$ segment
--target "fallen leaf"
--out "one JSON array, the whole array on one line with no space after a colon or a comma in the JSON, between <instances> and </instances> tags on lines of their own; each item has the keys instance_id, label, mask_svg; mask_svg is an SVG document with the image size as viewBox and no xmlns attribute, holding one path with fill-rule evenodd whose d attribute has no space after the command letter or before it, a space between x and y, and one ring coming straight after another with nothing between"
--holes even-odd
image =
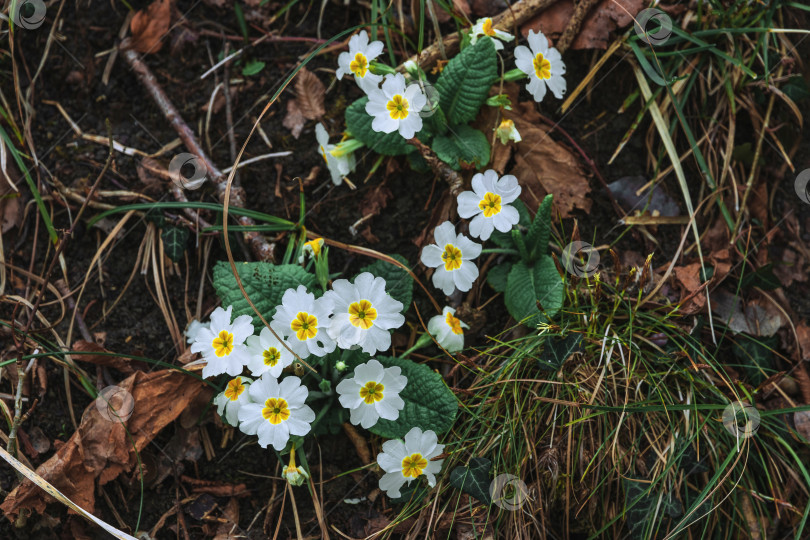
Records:
<instances>
[{"instance_id":1,"label":"fallen leaf","mask_svg":"<svg viewBox=\"0 0 810 540\"><path fill-rule=\"evenodd\" d=\"M810 411L800 411L794 413L794 423L796 430L805 440L805 441L810 442Z\"/></svg>"},{"instance_id":2,"label":"fallen leaf","mask_svg":"<svg viewBox=\"0 0 810 540\"><path fill-rule=\"evenodd\" d=\"M639 176L625 177L610 183L607 187L617 201L629 212L646 210L652 212L657 212L662 216L676 216L680 215L680 209L676 201L665 192L661 186L657 184L646 190L639 192L648 182L647 178Z\"/></svg>"},{"instance_id":3,"label":"fallen leaf","mask_svg":"<svg viewBox=\"0 0 810 540\"><path fill-rule=\"evenodd\" d=\"M249 492L245 484L233 484L221 482L204 480L192 478L184 475L180 479L185 483L192 484L192 492L197 493L206 493L218 497L246 496Z\"/></svg>"},{"instance_id":4,"label":"fallen leaf","mask_svg":"<svg viewBox=\"0 0 810 540\"><path fill-rule=\"evenodd\" d=\"M309 120L314 120L322 117L325 113L324 105L325 87L316 75L305 68L302 68L297 75L295 85L297 106L303 117Z\"/></svg>"},{"instance_id":5,"label":"fallen leaf","mask_svg":"<svg viewBox=\"0 0 810 540\"><path fill-rule=\"evenodd\" d=\"M73 356L74 359L83 362L110 367L128 375L136 371L136 368L146 368L145 364L132 360L110 355L106 349L97 343L83 340L78 340L73 343L73 350L82 352L93 353L107 353L105 354L77 354Z\"/></svg>"},{"instance_id":6,"label":"fallen leaf","mask_svg":"<svg viewBox=\"0 0 810 540\"><path fill-rule=\"evenodd\" d=\"M171 0L156 0L150 4L146 10L139 10L133 17L130 24L130 30L132 34L130 41L130 47L141 53L157 53L163 45L163 39L168 33L171 21Z\"/></svg>"},{"instance_id":7,"label":"fallen leaf","mask_svg":"<svg viewBox=\"0 0 810 540\"><path fill-rule=\"evenodd\" d=\"M150 373L138 371L117 385L132 394L135 405L131 417L125 422L111 422L102 416L93 401L85 410L80 425L67 442L61 446L53 456L37 468L36 473L85 510L92 513L95 508L95 486L106 484L124 472L131 471L137 467L137 454L167 425L173 421L206 385L201 382L175 370L162 370ZM22 510L42 512L53 499L30 481L24 480L6 497L0 508L10 520L14 520Z\"/></svg>"},{"instance_id":8,"label":"fallen leaf","mask_svg":"<svg viewBox=\"0 0 810 540\"><path fill-rule=\"evenodd\" d=\"M294 138L298 139L302 131L306 119L299 107L297 100L287 100L287 113L282 122L283 126L290 130Z\"/></svg>"},{"instance_id":9,"label":"fallen leaf","mask_svg":"<svg viewBox=\"0 0 810 540\"><path fill-rule=\"evenodd\" d=\"M728 327L734 333L745 333L755 336L769 337L773 335L781 328L784 323L781 312L768 301L760 301L756 298L747 302L744 308L739 297L720 289L712 293L712 310Z\"/></svg>"},{"instance_id":10,"label":"fallen leaf","mask_svg":"<svg viewBox=\"0 0 810 540\"><path fill-rule=\"evenodd\" d=\"M570 49L606 49L612 32L618 28L623 28L631 24L633 19L648 2L641 0L604 0L590 11L584 20L579 33L571 45ZM521 32L525 38L530 30L541 31L548 37L555 39L561 35L569 23L574 10L574 3L570 0L565 0L555 3L527 22L521 28Z\"/></svg>"}]
</instances>

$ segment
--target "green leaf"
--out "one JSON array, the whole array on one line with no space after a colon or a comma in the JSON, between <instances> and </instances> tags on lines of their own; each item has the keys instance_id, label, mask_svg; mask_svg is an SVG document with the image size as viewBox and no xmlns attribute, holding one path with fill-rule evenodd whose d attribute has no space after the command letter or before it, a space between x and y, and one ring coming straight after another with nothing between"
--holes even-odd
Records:
<instances>
[{"instance_id":1,"label":"green leaf","mask_svg":"<svg viewBox=\"0 0 810 540\"><path fill-rule=\"evenodd\" d=\"M375 358L385 367L398 366L408 381L400 396L406 404L395 421L379 419L370 431L384 438L392 439L403 438L414 426L440 434L450 429L455 421L458 405L456 397L447 387L442 377L423 364L418 364L410 360L379 356Z\"/></svg>"},{"instance_id":2,"label":"green leaf","mask_svg":"<svg viewBox=\"0 0 810 540\"><path fill-rule=\"evenodd\" d=\"M287 289L304 285L311 291L316 283L315 277L298 265L275 265L265 262L243 262L235 264L243 286L251 300L262 315L269 322ZM224 307L233 306L233 318L245 314L252 316L254 326L262 326L261 321L250 306L240 290L228 261L218 261L213 270L213 285Z\"/></svg>"},{"instance_id":3,"label":"green leaf","mask_svg":"<svg viewBox=\"0 0 810 540\"><path fill-rule=\"evenodd\" d=\"M395 299L403 303L403 313L408 309L412 301L413 289L413 278L403 269L383 260L378 260L373 263L362 268L359 272L369 272L375 276L385 279L386 283L386 291ZM393 258L407 266L409 261L400 255L392 255Z\"/></svg>"},{"instance_id":4,"label":"green leaf","mask_svg":"<svg viewBox=\"0 0 810 540\"><path fill-rule=\"evenodd\" d=\"M512 266L511 262L506 261L490 269L487 273L487 283L497 292L506 292L508 276L511 270Z\"/></svg>"},{"instance_id":5,"label":"green leaf","mask_svg":"<svg viewBox=\"0 0 810 540\"><path fill-rule=\"evenodd\" d=\"M475 498L486 505L491 505L492 501L489 491L489 487L491 483L489 472L491 468L491 460L480 457L472 458L467 466L458 466L451 472L449 481L450 485Z\"/></svg>"},{"instance_id":6,"label":"green leaf","mask_svg":"<svg viewBox=\"0 0 810 540\"><path fill-rule=\"evenodd\" d=\"M450 124L465 124L475 119L481 106L487 99L490 87L497 76L497 55L491 38L485 37L478 40L475 45L465 48L446 65L436 83L436 87L440 96L440 105L447 119Z\"/></svg>"},{"instance_id":7,"label":"green leaf","mask_svg":"<svg viewBox=\"0 0 810 540\"><path fill-rule=\"evenodd\" d=\"M670 493L660 495L656 493L645 493L650 487L649 482L632 479L624 479L625 501L625 508L630 507L626 512L626 521L630 534L629 538L637 539L658 537L654 532L660 521L666 518L676 518L683 514L683 505Z\"/></svg>"},{"instance_id":8,"label":"green leaf","mask_svg":"<svg viewBox=\"0 0 810 540\"><path fill-rule=\"evenodd\" d=\"M466 125L459 125L450 129L446 135L438 135L433 139L432 148L440 159L448 164L455 170L460 170L462 163L473 164L478 170L489 163L490 155L490 146L486 136L480 131Z\"/></svg>"},{"instance_id":9,"label":"green leaf","mask_svg":"<svg viewBox=\"0 0 810 540\"><path fill-rule=\"evenodd\" d=\"M397 131L387 134L374 131L372 127L373 117L365 111L365 106L368 101L366 96L352 103L346 110L345 117L347 129L354 137L376 152L383 155L400 155L409 154L417 149L413 146L408 144L404 138ZM421 139L423 135L421 131L415 135Z\"/></svg>"},{"instance_id":10,"label":"green leaf","mask_svg":"<svg viewBox=\"0 0 810 540\"><path fill-rule=\"evenodd\" d=\"M514 264L508 276L506 293L504 298L507 309L512 317L528 326L533 326L539 322L537 317L540 313L537 302L542 305L549 318L554 317L562 306L563 298L563 283L553 261L550 257L543 257L530 267L523 261Z\"/></svg>"},{"instance_id":11,"label":"green leaf","mask_svg":"<svg viewBox=\"0 0 810 540\"><path fill-rule=\"evenodd\" d=\"M552 336L546 339L544 349L542 353L538 359L541 369L547 369L556 370L560 369L568 358L573 354L581 350L580 344L582 335L577 333L570 333L566 337Z\"/></svg>"},{"instance_id":12,"label":"green leaf","mask_svg":"<svg viewBox=\"0 0 810 540\"><path fill-rule=\"evenodd\" d=\"M528 230L527 237L527 244L530 253L534 258L548 253L548 244L550 236L551 224L551 215L553 196L550 194L545 197L540 205L533 221Z\"/></svg>"},{"instance_id":13,"label":"green leaf","mask_svg":"<svg viewBox=\"0 0 810 540\"><path fill-rule=\"evenodd\" d=\"M173 226L167 226L160 235L163 241L165 253L176 263L181 261L186 248L186 244L189 237L189 230L183 227Z\"/></svg>"},{"instance_id":14,"label":"green leaf","mask_svg":"<svg viewBox=\"0 0 810 540\"><path fill-rule=\"evenodd\" d=\"M242 74L245 76L251 76L257 74L263 70L265 66L265 62L256 60L252 60L245 65L242 70Z\"/></svg>"},{"instance_id":15,"label":"green leaf","mask_svg":"<svg viewBox=\"0 0 810 540\"><path fill-rule=\"evenodd\" d=\"M773 272L774 263L769 263L754 271L752 273L750 267L746 267L746 271L740 282L740 288L745 290L757 287L766 291L774 290L781 287L782 284Z\"/></svg>"}]
</instances>

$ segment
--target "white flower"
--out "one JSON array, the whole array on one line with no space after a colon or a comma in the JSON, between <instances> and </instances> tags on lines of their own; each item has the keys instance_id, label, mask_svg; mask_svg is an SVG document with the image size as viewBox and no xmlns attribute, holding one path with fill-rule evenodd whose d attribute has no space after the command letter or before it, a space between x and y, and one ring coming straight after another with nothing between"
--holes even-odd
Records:
<instances>
[{"instance_id":1,"label":"white flower","mask_svg":"<svg viewBox=\"0 0 810 540\"><path fill-rule=\"evenodd\" d=\"M275 337L270 329L265 327L263 328L258 336L251 336L247 338L247 347L250 357L247 366L253 376L258 377L268 372L271 376L278 378L281 374L283 369L292 364L294 357L292 353Z\"/></svg>"},{"instance_id":2,"label":"white flower","mask_svg":"<svg viewBox=\"0 0 810 540\"><path fill-rule=\"evenodd\" d=\"M424 432L418 427L414 427L406 434L404 442L400 440L390 440L383 443L382 448L383 452L377 455L377 463L386 473L380 480L380 489L386 491L389 497L396 498L401 496L400 490L404 484L408 483L422 475L426 476L431 487L436 486L435 474L440 473L443 460L430 461L435 457L443 453L444 445L437 444L437 436L435 432L429 430Z\"/></svg>"},{"instance_id":3,"label":"white flower","mask_svg":"<svg viewBox=\"0 0 810 540\"><path fill-rule=\"evenodd\" d=\"M428 323L428 330L436 339L441 346L445 348L448 352L453 353L462 350L464 345L464 329L470 327L455 316L455 309L449 307L445 307L440 315L435 316L430 319Z\"/></svg>"},{"instance_id":4,"label":"white flower","mask_svg":"<svg viewBox=\"0 0 810 540\"><path fill-rule=\"evenodd\" d=\"M302 248L302 252L298 260L299 264L302 264L308 258L314 258L319 255L324 244L324 238L317 238L310 241L304 243Z\"/></svg>"},{"instance_id":5,"label":"white flower","mask_svg":"<svg viewBox=\"0 0 810 540\"><path fill-rule=\"evenodd\" d=\"M271 325L275 331L284 337L292 350L303 359L312 354L321 357L335 350L336 344L329 336L326 330L330 323L329 319L332 313L332 300L328 297L322 297L316 300L313 294L307 292L305 286L299 285L297 289L287 289L282 298L282 305L277 307Z\"/></svg>"},{"instance_id":6,"label":"white flower","mask_svg":"<svg viewBox=\"0 0 810 540\"><path fill-rule=\"evenodd\" d=\"M352 152L345 156L337 157L332 152L337 146L329 143L329 136L326 130L322 124L318 123L315 127L316 138L319 146L319 151L324 160L331 175L332 180L335 185L339 185L343 182L343 178L355 169L356 161Z\"/></svg>"},{"instance_id":7,"label":"white flower","mask_svg":"<svg viewBox=\"0 0 810 540\"><path fill-rule=\"evenodd\" d=\"M457 199L459 216L466 219L473 218L469 225L470 235L485 240L489 239L494 229L504 232L509 232L515 224L519 223L519 213L510 203L517 199L521 191L517 178L512 175L506 175L499 179L496 171L491 169L482 173L478 173L473 177L471 182L473 191L466 191L460 194Z\"/></svg>"},{"instance_id":8,"label":"white flower","mask_svg":"<svg viewBox=\"0 0 810 540\"><path fill-rule=\"evenodd\" d=\"M456 287L463 292L469 291L479 274L477 266L471 261L480 255L482 247L462 234L456 235L454 225L447 221L437 227L434 231L435 244L426 245L421 254L421 262L427 266L436 268L432 278L433 284L447 295L451 295Z\"/></svg>"},{"instance_id":9,"label":"white flower","mask_svg":"<svg viewBox=\"0 0 810 540\"><path fill-rule=\"evenodd\" d=\"M366 430L376 424L379 418L390 420L396 420L404 406L404 401L398 396L407 384L407 378L401 375L401 369L397 367L384 368L379 361L372 359L368 362L359 365L355 368L353 377L344 379L337 385L336 390L340 395L339 400L344 407L350 410L350 422L355 425L359 424Z\"/></svg>"},{"instance_id":10,"label":"white flower","mask_svg":"<svg viewBox=\"0 0 810 540\"><path fill-rule=\"evenodd\" d=\"M369 37L365 30L351 37L349 44L349 51L341 53L338 58L338 68L336 72L337 79L341 80L344 75L352 74L359 87L367 94L377 89L382 76L371 73L369 63L382 53L383 44L380 40L369 43Z\"/></svg>"},{"instance_id":11,"label":"white flower","mask_svg":"<svg viewBox=\"0 0 810 540\"><path fill-rule=\"evenodd\" d=\"M376 132L391 133L397 130L403 138L409 139L422 129L422 119L419 113L428 100L416 82L406 87L405 77L400 73L393 75L386 75L382 85L382 89L377 89L369 93L369 99L365 107L366 112L373 117L372 128Z\"/></svg>"},{"instance_id":12,"label":"white flower","mask_svg":"<svg viewBox=\"0 0 810 540\"><path fill-rule=\"evenodd\" d=\"M494 129L496 131L496 135L502 144L506 145L509 140L513 141L516 143L521 141L522 139L513 121L505 118L501 122L498 127Z\"/></svg>"},{"instance_id":13,"label":"white flower","mask_svg":"<svg viewBox=\"0 0 810 540\"><path fill-rule=\"evenodd\" d=\"M514 40L514 36L506 32L493 28L493 22L491 18L483 18L477 20L476 24L471 28L470 35L470 42L473 46L481 36L487 36L491 37L496 50L503 50L503 43L497 40L501 40L507 42Z\"/></svg>"},{"instance_id":14,"label":"white flower","mask_svg":"<svg viewBox=\"0 0 810 540\"><path fill-rule=\"evenodd\" d=\"M232 306L228 306L227 310L219 307L211 314L209 328L201 328L196 332L194 341L190 350L195 353L200 352L207 363L203 369L202 376L206 378L224 373L233 376L239 375L249 359L244 343L247 337L253 334L252 318L248 315L238 316L231 325Z\"/></svg>"},{"instance_id":15,"label":"white flower","mask_svg":"<svg viewBox=\"0 0 810 540\"><path fill-rule=\"evenodd\" d=\"M547 38L540 32L529 31L528 37L529 47L519 46L515 48L516 66L530 77L530 81L527 88L537 102L541 102L546 93L546 86L550 89L557 99L561 99L566 90L566 82L562 76L567 72L558 49L548 46Z\"/></svg>"},{"instance_id":16,"label":"white flower","mask_svg":"<svg viewBox=\"0 0 810 540\"><path fill-rule=\"evenodd\" d=\"M200 329L210 327L210 322L202 323L195 319L189 323L188 328L183 332L187 339L187 343L192 344L195 340L196 336Z\"/></svg>"},{"instance_id":17,"label":"white flower","mask_svg":"<svg viewBox=\"0 0 810 540\"><path fill-rule=\"evenodd\" d=\"M334 281L331 290L323 294L332 300L334 306L333 315L328 331L329 336L336 341L340 348L347 349L357 346L362 347L363 352L370 354L388 349L391 344L390 330L398 328L406 321L401 312L404 307L402 303L392 298L385 290L386 281L365 271L356 277L353 284L344 279Z\"/></svg>"},{"instance_id":18,"label":"white flower","mask_svg":"<svg viewBox=\"0 0 810 540\"><path fill-rule=\"evenodd\" d=\"M312 409L304 403L308 395L307 387L301 385L301 381L298 377L290 376L279 382L268 373L250 385L249 394L252 402L242 405L238 413L240 424L240 430L249 435L257 434L259 444L265 449L269 443L278 451L283 450L291 435L307 435L316 416Z\"/></svg>"},{"instance_id":19,"label":"white flower","mask_svg":"<svg viewBox=\"0 0 810 540\"><path fill-rule=\"evenodd\" d=\"M252 382L251 379L244 377L236 377L229 381L224 392L216 396L213 401L217 408L218 415L224 416L229 425L236 427L238 424L238 412L243 405L251 402L248 390Z\"/></svg>"}]
</instances>

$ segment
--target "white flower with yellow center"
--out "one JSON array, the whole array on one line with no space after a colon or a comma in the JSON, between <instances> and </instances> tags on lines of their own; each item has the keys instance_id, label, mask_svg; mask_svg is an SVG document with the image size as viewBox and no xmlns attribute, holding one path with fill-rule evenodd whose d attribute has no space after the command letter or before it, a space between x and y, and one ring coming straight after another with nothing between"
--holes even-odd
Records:
<instances>
[{"instance_id":1,"label":"white flower with yellow center","mask_svg":"<svg viewBox=\"0 0 810 540\"><path fill-rule=\"evenodd\" d=\"M522 138L514 124L513 120L505 118L501 122L498 127L494 129L496 131L496 135L502 144L506 145L508 141L520 142Z\"/></svg>"},{"instance_id":2,"label":"white flower with yellow center","mask_svg":"<svg viewBox=\"0 0 810 540\"><path fill-rule=\"evenodd\" d=\"M478 267L471 261L480 255L482 247L462 234L456 235L454 225L447 221L437 227L434 231L435 244L431 244L424 247L421 254L421 260L426 266L436 268L432 278L433 284L447 295L451 295L456 287L463 292L469 291L479 274Z\"/></svg>"},{"instance_id":3,"label":"white flower with yellow center","mask_svg":"<svg viewBox=\"0 0 810 540\"><path fill-rule=\"evenodd\" d=\"M211 314L209 327L200 327L196 333L190 350L194 353L202 353L203 358L208 363L203 367L202 377L206 378L224 373L234 377L241 373L249 358L244 342L253 332L252 318L248 315L240 315L231 324L232 305L225 309L219 307Z\"/></svg>"},{"instance_id":4,"label":"white flower with yellow center","mask_svg":"<svg viewBox=\"0 0 810 540\"><path fill-rule=\"evenodd\" d=\"M305 286L299 285L297 289L287 289L282 298L282 305L278 306L272 320L271 325L276 332L284 337L292 350L303 359L312 354L321 357L335 350L336 344L327 332L332 314L333 304L331 298L325 296L316 300L314 294L308 293Z\"/></svg>"},{"instance_id":5,"label":"white flower with yellow center","mask_svg":"<svg viewBox=\"0 0 810 540\"><path fill-rule=\"evenodd\" d=\"M364 30L350 38L349 45L349 51L341 53L338 58L338 68L336 72L337 79L341 80L344 75L353 75L359 87L367 94L378 88L379 83L383 78L379 75L373 74L369 68L369 63L382 53L384 44L380 41L369 42L368 33Z\"/></svg>"},{"instance_id":6,"label":"white flower with yellow center","mask_svg":"<svg viewBox=\"0 0 810 540\"><path fill-rule=\"evenodd\" d=\"M485 240L489 239L494 229L504 232L509 232L515 224L519 223L519 212L509 204L516 200L521 192L521 188L516 177L512 175L506 175L499 179L497 172L491 169L474 175L471 182L473 191L466 191L459 194L457 200L459 216L466 219L473 218L469 225L470 235Z\"/></svg>"},{"instance_id":7,"label":"white flower with yellow center","mask_svg":"<svg viewBox=\"0 0 810 540\"><path fill-rule=\"evenodd\" d=\"M329 143L329 136L324 126L319 122L315 127L316 138L319 146L319 152L323 159L330 173L334 185L339 185L343 183L343 178L355 169L356 161L353 153L343 156L337 157L332 152L337 146Z\"/></svg>"},{"instance_id":8,"label":"white flower with yellow center","mask_svg":"<svg viewBox=\"0 0 810 540\"><path fill-rule=\"evenodd\" d=\"M305 436L311 429L311 424L315 419L315 414L311 408L304 403L308 395L307 387L301 385L301 379L293 376L287 377L279 382L268 373L250 385L249 392L251 402L241 406L238 413L241 431L249 435L258 435L259 446L266 448L270 443L277 452L283 450L291 435Z\"/></svg>"},{"instance_id":9,"label":"white flower with yellow center","mask_svg":"<svg viewBox=\"0 0 810 540\"><path fill-rule=\"evenodd\" d=\"M280 376L284 368L292 364L295 356L284 345L284 344L275 337L270 329L265 327L263 328L258 336L251 336L247 338L247 347L250 357L247 366L253 376L259 377L267 373L276 378Z\"/></svg>"},{"instance_id":10,"label":"white flower with yellow center","mask_svg":"<svg viewBox=\"0 0 810 540\"><path fill-rule=\"evenodd\" d=\"M503 43L500 41L509 42L513 40L514 36L504 31L498 30L494 28L492 18L483 18L477 20L476 24L471 28L470 35L470 43L474 45L480 37L487 36L494 39L492 40L496 50L503 50Z\"/></svg>"},{"instance_id":11,"label":"white flower with yellow center","mask_svg":"<svg viewBox=\"0 0 810 540\"><path fill-rule=\"evenodd\" d=\"M332 300L334 308L328 332L331 338L335 340L340 348L347 349L359 346L365 352L369 354L387 350L391 344L391 336L389 331L400 327L406 321L401 312L404 307L402 303L392 298L385 290L386 283L383 278L376 277L367 271L356 276L353 284L344 279L334 281L331 290L323 294Z\"/></svg>"},{"instance_id":12,"label":"white flower with yellow center","mask_svg":"<svg viewBox=\"0 0 810 540\"><path fill-rule=\"evenodd\" d=\"M528 36L529 47L519 46L515 48L516 67L529 76L530 81L527 88L537 102L541 102L546 93L546 88L550 89L557 99L562 99L566 89L566 82L563 75L567 72L558 49L548 46L548 39L540 32L535 32L530 30Z\"/></svg>"},{"instance_id":13,"label":"white flower with yellow center","mask_svg":"<svg viewBox=\"0 0 810 540\"><path fill-rule=\"evenodd\" d=\"M304 243L302 248L302 252L298 260L299 264L304 263L307 258L316 258L320 253L324 244L324 238L317 238L310 241Z\"/></svg>"},{"instance_id":14,"label":"white flower with yellow center","mask_svg":"<svg viewBox=\"0 0 810 540\"><path fill-rule=\"evenodd\" d=\"M380 480L379 486L390 498L396 498L401 496L400 490L404 484L412 481L423 475L427 478L430 488L436 485L435 475L440 472L443 460L432 460L437 456L441 455L445 446L438 444L436 433L430 430L423 432L419 427L414 427L406 434L404 441L398 440L390 440L383 443L382 448L383 452L377 455L377 463L386 473Z\"/></svg>"},{"instance_id":15,"label":"white flower with yellow center","mask_svg":"<svg viewBox=\"0 0 810 540\"><path fill-rule=\"evenodd\" d=\"M365 107L366 112L374 118L372 122L372 129L377 132L390 133L398 131L403 138L409 139L422 129L422 117L418 114L426 104L427 99L417 82L406 87L405 77L400 73L393 75L386 75L381 88L368 93L369 99Z\"/></svg>"},{"instance_id":16,"label":"white flower with yellow center","mask_svg":"<svg viewBox=\"0 0 810 540\"><path fill-rule=\"evenodd\" d=\"M462 350L464 346L464 330L470 327L455 316L455 309L446 306L443 310L441 315L433 316L428 323L428 331L435 337L439 344L449 352L452 353Z\"/></svg>"},{"instance_id":17,"label":"white flower with yellow center","mask_svg":"<svg viewBox=\"0 0 810 540\"><path fill-rule=\"evenodd\" d=\"M359 365L355 368L353 377L342 380L336 387L341 405L350 410L350 420L353 425L360 425L365 429L372 427L381 418L388 420L396 420L404 406L404 401L398 396L407 384L407 378L401 375L401 369L397 366L386 368L377 360L372 359L368 362Z\"/></svg>"},{"instance_id":18,"label":"white flower with yellow center","mask_svg":"<svg viewBox=\"0 0 810 540\"><path fill-rule=\"evenodd\" d=\"M249 378L239 376L230 380L226 386L225 390L214 398L213 402L217 407L217 415L224 416L229 425L236 427L238 424L238 412L243 405L251 402L248 390L252 382Z\"/></svg>"}]
</instances>

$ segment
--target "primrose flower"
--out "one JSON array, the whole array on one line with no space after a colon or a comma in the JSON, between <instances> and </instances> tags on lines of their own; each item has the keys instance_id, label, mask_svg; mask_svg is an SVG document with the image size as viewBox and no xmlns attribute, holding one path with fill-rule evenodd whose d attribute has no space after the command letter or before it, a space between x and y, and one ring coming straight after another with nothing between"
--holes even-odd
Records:
<instances>
[{"instance_id":1,"label":"primrose flower","mask_svg":"<svg viewBox=\"0 0 810 540\"><path fill-rule=\"evenodd\" d=\"M456 287L463 292L469 291L479 274L478 267L471 261L480 255L482 247L462 234L456 235L454 225L447 220L434 230L434 237L437 244L431 244L424 247L421 254L421 262L427 266L435 268L432 278L433 284L447 295L451 295Z\"/></svg>"},{"instance_id":2,"label":"primrose flower","mask_svg":"<svg viewBox=\"0 0 810 540\"><path fill-rule=\"evenodd\" d=\"M546 88L550 89L557 99L561 99L566 90L566 82L563 77L566 71L565 65L562 61L559 51L555 48L549 47L547 38L540 32L529 31L528 37L529 47L519 46L515 48L516 67L529 76L530 80L527 89L537 102L541 102L546 93Z\"/></svg>"},{"instance_id":3,"label":"primrose flower","mask_svg":"<svg viewBox=\"0 0 810 540\"><path fill-rule=\"evenodd\" d=\"M382 53L383 44L380 40L369 43L368 33L364 30L349 39L349 51L341 53L338 58L338 68L336 72L337 79L341 80L344 75L353 75L359 87L367 94L377 89L382 77L371 72L369 68L369 63Z\"/></svg>"},{"instance_id":4,"label":"primrose flower","mask_svg":"<svg viewBox=\"0 0 810 540\"><path fill-rule=\"evenodd\" d=\"M401 312L404 307L402 303L392 298L385 290L386 283L383 278L376 277L367 271L356 276L353 284L344 279L334 281L331 290L323 294L332 300L334 307L333 315L328 331L329 336L336 341L339 348L346 349L359 346L366 353L371 354L389 349L391 342L390 330L398 328L406 321Z\"/></svg>"},{"instance_id":5,"label":"primrose flower","mask_svg":"<svg viewBox=\"0 0 810 540\"><path fill-rule=\"evenodd\" d=\"M282 298L282 305L277 307L271 325L276 332L283 335L291 349L301 358L305 358L312 354L321 357L335 350L336 344L329 336L326 330L329 326L333 305L331 298L325 296L316 300L314 294L308 293L304 285L299 285L297 289L287 289Z\"/></svg>"},{"instance_id":6,"label":"primrose flower","mask_svg":"<svg viewBox=\"0 0 810 540\"><path fill-rule=\"evenodd\" d=\"M343 178L355 169L356 161L353 153L339 157L332 153L337 146L329 143L329 136L324 126L319 122L315 127L316 138L319 146L319 151L324 160L329 171L334 184L339 185L343 182Z\"/></svg>"},{"instance_id":7,"label":"primrose flower","mask_svg":"<svg viewBox=\"0 0 810 540\"><path fill-rule=\"evenodd\" d=\"M476 24L471 28L470 35L470 42L473 46L481 36L487 36L491 37L496 50L503 50L503 44L500 40L507 42L513 41L514 36L506 32L498 30L493 27L493 22L491 18L483 18L477 20Z\"/></svg>"},{"instance_id":8,"label":"primrose flower","mask_svg":"<svg viewBox=\"0 0 810 540\"><path fill-rule=\"evenodd\" d=\"M398 396L407 384L407 378L401 375L401 369L397 367L384 368L379 361L372 359L368 362L359 365L355 368L353 377L344 379L337 385L336 390L340 395L339 400L344 407L350 410L350 422L355 425L359 424L365 429L372 427L381 418L389 420L396 420L404 406L404 401Z\"/></svg>"},{"instance_id":9,"label":"primrose flower","mask_svg":"<svg viewBox=\"0 0 810 540\"><path fill-rule=\"evenodd\" d=\"M496 131L496 135L502 144L506 145L508 141L520 142L522 139L512 120L504 118L501 122L498 127L494 129Z\"/></svg>"},{"instance_id":10,"label":"primrose flower","mask_svg":"<svg viewBox=\"0 0 810 540\"><path fill-rule=\"evenodd\" d=\"M436 483L435 474L440 473L443 460L430 460L443 453L444 445L437 444L437 434L430 430L423 432L419 427L414 427L406 435L404 441L398 440L390 440L383 443L382 448L383 452L377 455L377 463L386 473L380 480L380 489L384 490L390 498L396 498L401 496L400 491L403 485L423 475L427 477L429 486L433 487Z\"/></svg>"},{"instance_id":11,"label":"primrose flower","mask_svg":"<svg viewBox=\"0 0 810 540\"><path fill-rule=\"evenodd\" d=\"M455 310L447 305L443 310L441 315L433 316L428 323L428 330L436 339L441 346L445 348L448 352L453 353L462 350L464 346L464 330L470 327L455 316Z\"/></svg>"},{"instance_id":12,"label":"primrose flower","mask_svg":"<svg viewBox=\"0 0 810 540\"><path fill-rule=\"evenodd\" d=\"M466 191L460 194L457 199L459 216L466 219L473 218L469 225L470 235L485 240L489 239L494 229L504 232L510 231L514 225L519 222L519 213L510 203L517 199L521 191L517 178L512 175L506 175L499 179L496 171L491 169L474 175L471 182L473 191Z\"/></svg>"},{"instance_id":13,"label":"primrose flower","mask_svg":"<svg viewBox=\"0 0 810 540\"><path fill-rule=\"evenodd\" d=\"M229 425L236 427L238 424L238 412L243 405L251 402L248 390L252 382L251 379L244 377L235 377L229 381L224 391L215 397L213 402L217 407L217 414L225 417Z\"/></svg>"},{"instance_id":14,"label":"primrose flower","mask_svg":"<svg viewBox=\"0 0 810 540\"><path fill-rule=\"evenodd\" d=\"M231 324L232 305L225 309L219 307L210 315L210 324L208 328L200 327L194 336L194 341L191 346L191 351L195 353L200 352L207 363L203 369L202 376L206 378L224 373L233 376L239 375L250 358L244 345L247 337L253 334L252 318L248 315L240 315Z\"/></svg>"},{"instance_id":15,"label":"primrose flower","mask_svg":"<svg viewBox=\"0 0 810 540\"><path fill-rule=\"evenodd\" d=\"M258 377L268 372L271 376L278 378L281 374L283 369L292 364L294 357L284 344L275 337L270 329L264 327L258 336L251 336L247 338L247 347L250 357L247 366L253 376Z\"/></svg>"},{"instance_id":16,"label":"primrose flower","mask_svg":"<svg viewBox=\"0 0 810 540\"><path fill-rule=\"evenodd\" d=\"M210 327L210 322L202 323L195 319L189 323L188 328L183 332L187 339L187 343L192 344L195 340L196 336L200 329Z\"/></svg>"},{"instance_id":17,"label":"primrose flower","mask_svg":"<svg viewBox=\"0 0 810 540\"><path fill-rule=\"evenodd\" d=\"M422 117L418 114L428 101L417 82L406 87L405 77L400 73L393 75L386 75L381 89L376 89L369 93L369 99L365 107L366 112L374 118L372 122L372 129L377 132L390 133L398 131L403 138L409 139L422 129Z\"/></svg>"},{"instance_id":18,"label":"primrose flower","mask_svg":"<svg viewBox=\"0 0 810 540\"><path fill-rule=\"evenodd\" d=\"M280 451L284 449L291 435L305 436L311 429L311 424L315 419L315 414L311 408L304 403L308 395L307 387L301 385L301 380L294 376L287 377L279 382L267 373L250 385L249 394L252 402L241 406L238 413L240 424L240 430L249 435L258 435L258 443L265 449L270 443L276 451Z\"/></svg>"},{"instance_id":19,"label":"primrose flower","mask_svg":"<svg viewBox=\"0 0 810 540\"><path fill-rule=\"evenodd\" d=\"M296 467L295 456L295 446L293 445L290 452L290 461L288 466L284 468L283 475L290 484L294 486L301 486L309 476L307 472L301 467Z\"/></svg>"},{"instance_id":20,"label":"primrose flower","mask_svg":"<svg viewBox=\"0 0 810 540\"><path fill-rule=\"evenodd\" d=\"M317 238L307 242L303 244L302 252L298 260L299 264L303 263L307 258L314 258L319 255L324 244L324 238Z\"/></svg>"}]
</instances>

